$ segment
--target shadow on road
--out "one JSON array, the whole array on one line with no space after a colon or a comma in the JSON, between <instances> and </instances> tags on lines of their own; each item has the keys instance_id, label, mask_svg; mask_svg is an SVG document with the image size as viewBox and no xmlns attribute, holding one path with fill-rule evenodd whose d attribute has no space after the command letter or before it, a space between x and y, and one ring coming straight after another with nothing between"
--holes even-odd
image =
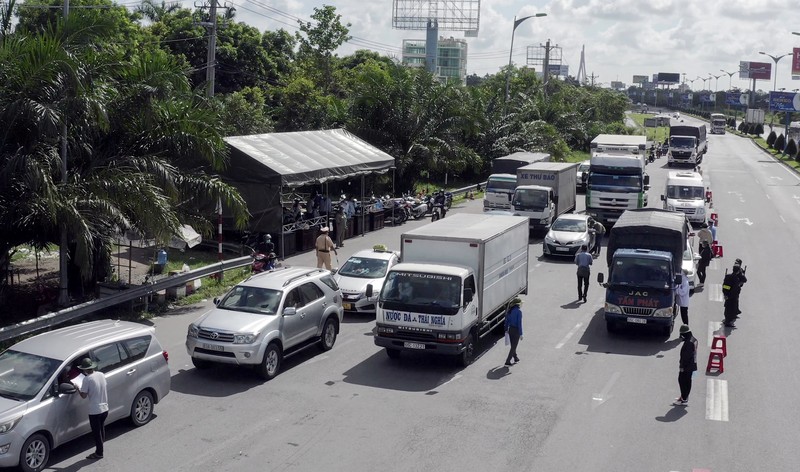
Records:
<instances>
[{"instance_id":1,"label":"shadow on road","mask_svg":"<svg viewBox=\"0 0 800 472\"><path fill-rule=\"evenodd\" d=\"M586 346L586 353L597 353L639 356L648 356L657 355L680 346L681 341L674 332L668 340L657 330L647 327L633 326L620 328L612 334L607 331L602 309L598 308L577 344Z\"/></svg>"},{"instance_id":2,"label":"shadow on road","mask_svg":"<svg viewBox=\"0 0 800 472\"><path fill-rule=\"evenodd\" d=\"M687 408L683 406L674 406L663 416L659 416L655 417L656 421L663 422L674 422L680 419L688 414Z\"/></svg>"}]
</instances>

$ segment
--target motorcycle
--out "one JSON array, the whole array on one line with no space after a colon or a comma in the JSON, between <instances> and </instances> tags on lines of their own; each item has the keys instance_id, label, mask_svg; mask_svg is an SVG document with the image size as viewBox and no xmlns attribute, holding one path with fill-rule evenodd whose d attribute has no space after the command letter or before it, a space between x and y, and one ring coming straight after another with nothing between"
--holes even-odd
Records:
<instances>
[{"instance_id":1,"label":"motorcycle","mask_svg":"<svg viewBox=\"0 0 800 472\"><path fill-rule=\"evenodd\" d=\"M433 222L434 222L441 218L444 218L446 211L445 205L441 204L434 204L432 211L431 220Z\"/></svg>"},{"instance_id":2,"label":"motorcycle","mask_svg":"<svg viewBox=\"0 0 800 472\"><path fill-rule=\"evenodd\" d=\"M275 269L276 265L276 254L273 252L266 254L259 252L253 252L253 262L251 266L251 273L259 273L264 272Z\"/></svg>"},{"instance_id":3,"label":"motorcycle","mask_svg":"<svg viewBox=\"0 0 800 472\"><path fill-rule=\"evenodd\" d=\"M412 199L409 201L410 205L410 213L413 218L417 220L424 218L430 211L430 197L425 197L420 200L416 199Z\"/></svg>"},{"instance_id":4,"label":"motorcycle","mask_svg":"<svg viewBox=\"0 0 800 472\"><path fill-rule=\"evenodd\" d=\"M408 220L408 214L404 206L404 200L401 198L391 198L387 196L383 199L384 215L384 223L396 226L401 224Z\"/></svg>"}]
</instances>

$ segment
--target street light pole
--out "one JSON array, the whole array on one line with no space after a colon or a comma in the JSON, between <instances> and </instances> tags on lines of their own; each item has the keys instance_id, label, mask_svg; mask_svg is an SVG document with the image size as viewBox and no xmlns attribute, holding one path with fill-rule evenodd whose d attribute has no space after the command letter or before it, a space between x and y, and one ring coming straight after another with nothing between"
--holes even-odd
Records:
<instances>
[{"instance_id":1,"label":"street light pole","mask_svg":"<svg viewBox=\"0 0 800 472\"><path fill-rule=\"evenodd\" d=\"M515 15L514 22L512 32L511 44L511 48L509 54L509 60L507 74L505 93L505 102L507 103L509 99L510 80L511 76L512 59L514 39L514 35L515 31L520 24L526 20L530 18L547 16L547 13L535 13L537 14L526 16L518 19Z\"/></svg>"},{"instance_id":2,"label":"street light pole","mask_svg":"<svg viewBox=\"0 0 800 472\"><path fill-rule=\"evenodd\" d=\"M773 60L775 64L774 79L773 91L776 91L777 71L777 65L779 60L786 56L791 54L792 53L788 53L778 56L773 56L762 51L758 53L769 57Z\"/></svg>"},{"instance_id":3,"label":"street light pole","mask_svg":"<svg viewBox=\"0 0 800 472\"><path fill-rule=\"evenodd\" d=\"M733 89L732 88L732 75L739 71L735 71L731 72L720 69L720 71L725 73L729 75L729 90Z\"/></svg>"}]
</instances>

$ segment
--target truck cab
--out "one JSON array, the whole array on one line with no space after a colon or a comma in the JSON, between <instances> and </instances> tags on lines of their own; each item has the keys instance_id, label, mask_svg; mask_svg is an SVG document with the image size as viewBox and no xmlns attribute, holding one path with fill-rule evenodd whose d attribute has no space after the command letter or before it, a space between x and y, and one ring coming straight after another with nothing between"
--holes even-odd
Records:
<instances>
[{"instance_id":1,"label":"truck cab","mask_svg":"<svg viewBox=\"0 0 800 472\"><path fill-rule=\"evenodd\" d=\"M587 180L586 203L587 213L595 219L605 224L613 224L625 210L647 207L648 202L649 178L645 171L644 155L603 152L594 153L591 159L589 175Z\"/></svg>"},{"instance_id":2,"label":"truck cab","mask_svg":"<svg viewBox=\"0 0 800 472\"><path fill-rule=\"evenodd\" d=\"M669 140L668 165L677 164L687 164L694 165L700 162L700 159L697 138L690 136L671 136Z\"/></svg>"},{"instance_id":3,"label":"truck cab","mask_svg":"<svg viewBox=\"0 0 800 472\"><path fill-rule=\"evenodd\" d=\"M677 281L672 269L674 265L673 256L670 252L645 249L625 249L615 250L609 270L604 314L608 332L613 332L621 325L625 324L653 326L668 334L672 331L676 314L674 293L676 285L680 284L679 275ZM599 283L603 283L603 273L597 275Z\"/></svg>"},{"instance_id":4,"label":"truck cab","mask_svg":"<svg viewBox=\"0 0 800 472\"><path fill-rule=\"evenodd\" d=\"M511 201L516 187L517 180L517 176L513 174L491 174L487 180L484 198L483 207L484 211L499 210L504 210L508 211L512 209Z\"/></svg>"},{"instance_id":5,"label":"truck cab","mask_svg":"<svg viewBox=\"0 0 800 472\"><path fill-rule=\"evenodd\" d=\"M534 185L523 185L516 188L513 195L512 201L513 211L520 216L529 218L531 229L536 229L549 228L555 218L555 207L557 199L552 188Z\"/></svg>"},{"instance_id":6,"label":"truck cab","mask_svg":"<svg viewBox=\"0 0 800 472\"><path fill-rule=\"evenodd\" d=\"M710 132L713 134L725 134L726 118L724 114L718 113L712 113L710 116Z\"/></svg>"},{"instance_id":7,"label":"truck cab","mask_svg":"<svg viewBox=\"0 0 800 472\"><path fill-rule=\"evenodd\" d=\"M684 213L690 222L699 224L705 222L707 218L705 204L705 189L702 176L698 173L694 172L670 172L667 178L664 192L661 196L664 209Z\"/></svg>"}]
</instances>

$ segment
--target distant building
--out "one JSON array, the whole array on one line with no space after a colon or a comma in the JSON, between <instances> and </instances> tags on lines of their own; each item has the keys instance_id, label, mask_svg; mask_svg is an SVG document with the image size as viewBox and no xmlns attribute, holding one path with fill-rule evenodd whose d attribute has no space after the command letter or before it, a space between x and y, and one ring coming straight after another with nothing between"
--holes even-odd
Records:
<instances>
[{"instance_id":1,"label":"distant building","mask_svg":"<svg viewBox=\"0 0 800 472\"><path fill-rule=\"evenodd\" d=\"M438 42L437 75L441 80L449 79L456 80L463 83L466 77L467 51L468 48L466 40L462 39L448 38L440 37ZM425 50L426 46L426 40L418 40L408 39L403 41L402 56L402 63L410 67L417 67L424 68L426 56Z\"/></svg>"}]
</instances>

